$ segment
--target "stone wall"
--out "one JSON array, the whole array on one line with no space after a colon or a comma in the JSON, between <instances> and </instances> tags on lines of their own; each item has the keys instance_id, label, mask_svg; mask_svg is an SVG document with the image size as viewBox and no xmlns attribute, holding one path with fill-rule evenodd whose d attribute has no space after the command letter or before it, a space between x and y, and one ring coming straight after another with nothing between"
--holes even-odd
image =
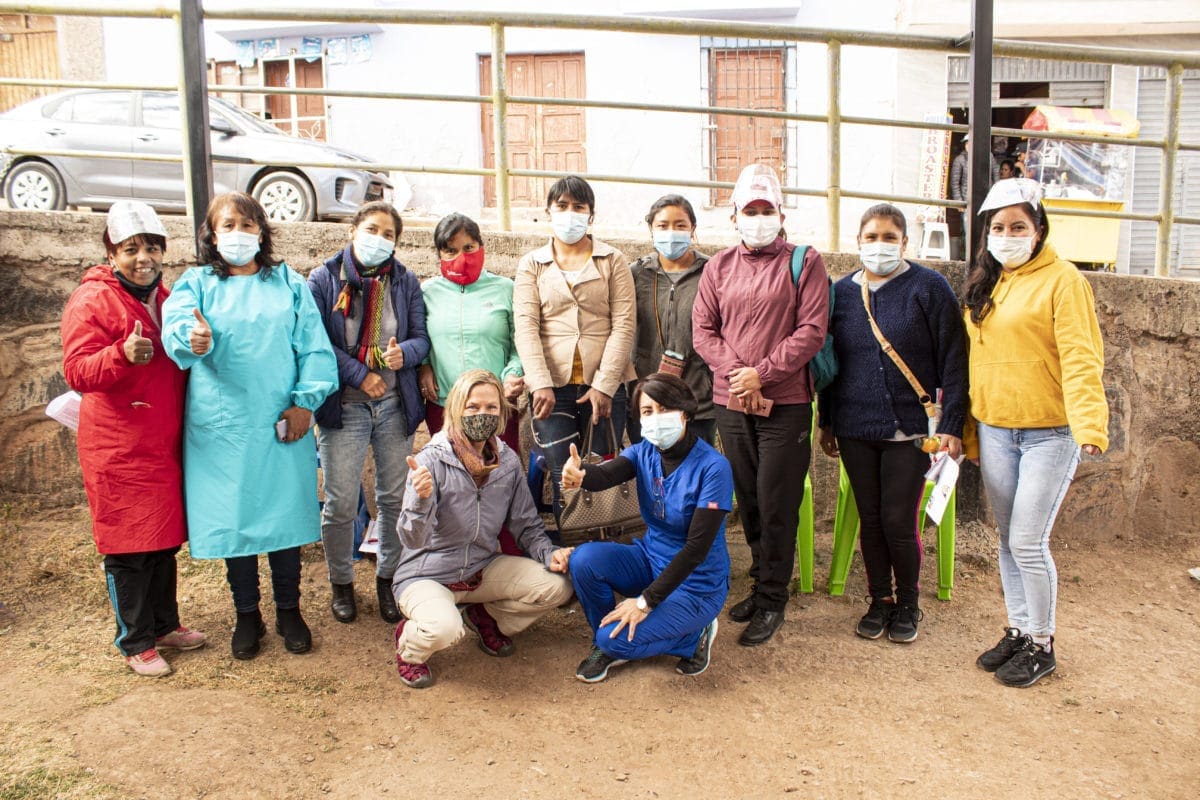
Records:
<instances>
[{"instance_id":1,"label":"stone wall","mask_svg":"<svg viewBox=\"0 0 1200 800\"><path fill-rule=\"evenodd\" d=\"M1086 539L1183 534L1193 532L1200 517L1200 485L1195 478L1200 449L1200 282L1090 274L1106 346L1105 382L1111 407L1110 450L1103 458L1083 460L1061 516L1060 534ZM32 214L0 211L0 272L7 290L0 294L0 498L20 498L45 505L69 504L83 500L73 434L44 416L45 403L66 389L61 372L61 346L58 329L62 308L86 267L103 259L103 216L77 213ZM345 244L349 227L343 224L316 223L283 226L276 237L278 254L303 273ZM545 241L536 237L487 233L488 268L511 276L519 256ZM410 228L403 235L398 257L422 277L436 274L437 264L429 228ZM193 264L190 219L164 217L173 245L168 245L168 281ZM813 457L818 518L831 516L835 491L833 463L817 451ZM960 514L967 519L982 516L977 470L967 467L960 490ZM835 276L854 268L855 256L835 253L826 259ZM650 252L649 241L611 241L632 257ZM934 264L959 286L962 263Z\"/></svg>"}]
</instances>

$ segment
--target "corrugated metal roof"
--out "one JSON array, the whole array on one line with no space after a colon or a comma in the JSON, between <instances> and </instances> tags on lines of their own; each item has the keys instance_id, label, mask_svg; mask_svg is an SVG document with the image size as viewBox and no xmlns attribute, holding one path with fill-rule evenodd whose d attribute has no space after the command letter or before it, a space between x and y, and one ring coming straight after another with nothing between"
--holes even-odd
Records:
<instances>
[{"instance_id":1,"label":"corrugated metal roof","mask_svg":"<svg viewBox=\"0 0 1200 800\"><path fill-rule=\"evenodd\" d=\"M1103 64L1003 57L993 59L993 80L997 82L1101 81L1106 81L1111 73L1111 66ZM969 58L961 56L952 56L948 58L947 71L949 83L970 82Z\"/></svg>"}]
</instances>

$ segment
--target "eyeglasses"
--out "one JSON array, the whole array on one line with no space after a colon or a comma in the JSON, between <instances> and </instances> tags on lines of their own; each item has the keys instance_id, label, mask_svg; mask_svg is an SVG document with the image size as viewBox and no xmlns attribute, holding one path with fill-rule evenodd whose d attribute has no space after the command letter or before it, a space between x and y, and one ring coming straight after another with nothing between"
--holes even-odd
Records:
<instances>
[{"instance_id":1,"label":"eyeglasses","mask_svg":"<svg viewBox=\"0 0 1200 800\"><path fill-rule=\"evenodd\" d=\"M665 519L665 495L664 478L660 476L654 478L653 482L654 500L654 515L660 519Z\"/></svg>"}]
</instances>

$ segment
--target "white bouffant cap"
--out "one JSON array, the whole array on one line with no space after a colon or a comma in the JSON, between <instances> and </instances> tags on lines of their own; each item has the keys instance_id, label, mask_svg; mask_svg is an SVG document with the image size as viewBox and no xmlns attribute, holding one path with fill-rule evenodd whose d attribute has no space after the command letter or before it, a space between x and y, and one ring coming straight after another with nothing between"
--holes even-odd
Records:
<instances>
[{"instance_id":1,"label":"white bouffant cap","mask_svg":"<svg viewBox=\"0 0 1200 800\"><path fill-rule=\"evenodd\" d=\"M778 176L773 168L765 164L753 164L745 167L741 172L737 180L731 196L735 209L739 210L755 201L766 201L776 208L782 205L782 193Z\"/></svg>"},{"instance_id":2,"label":"white bouffant cap","mask_svg":"<svg viewBox=\"0 0 1200 800\"><path fill-rule=\"evenodd\" d=\"M1024 178L1011 178L997 181L990 189L978 213L983 213L989 210L1006 207L1023 203L1028 203L1035 212L1041 203L1043 194L1041 185L1035 180Z\"/></svg>"},{"instance_id":3,"label":"white bouffant cap","mask_svg":"<svg viewBox=\"0 0 1200 800\"><path fill-rule=\"evenodd\" d=\"M156 213L148 204L139 201L119 200L112 205L108 212L106 229L110 242L115 245L138 234L150 234L167 238L166 230Z\"/></svg>"}]
</instances>

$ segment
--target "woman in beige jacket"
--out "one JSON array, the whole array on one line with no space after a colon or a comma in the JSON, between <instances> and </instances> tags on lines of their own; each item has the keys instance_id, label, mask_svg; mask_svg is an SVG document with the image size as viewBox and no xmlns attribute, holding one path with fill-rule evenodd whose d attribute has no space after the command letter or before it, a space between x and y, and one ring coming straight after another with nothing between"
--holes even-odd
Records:
<instances>
[{"instance_id":1,"label":"woman in beige jacket","mask_svg":"<svg viewBox=\"0 0 1200 800\"><path fill-rule=\"evenodd\" d=\"M594 217L594 192L588 183L575 175L557 180L548 191L547 204L553 235L548 244L523 256L518 265L514 291L515 343L525 371L525 383L531 393L535 440L541 446L550 469L556 518L561 512L559 480L572 443L580 445L590 425L595 426L593 450L608 452L610 424L618 445L623 437L627 399L623 383L635 377L631 356L636 324L634 284L626 255L586 233Z\"/></svg>"}]
</instances>

